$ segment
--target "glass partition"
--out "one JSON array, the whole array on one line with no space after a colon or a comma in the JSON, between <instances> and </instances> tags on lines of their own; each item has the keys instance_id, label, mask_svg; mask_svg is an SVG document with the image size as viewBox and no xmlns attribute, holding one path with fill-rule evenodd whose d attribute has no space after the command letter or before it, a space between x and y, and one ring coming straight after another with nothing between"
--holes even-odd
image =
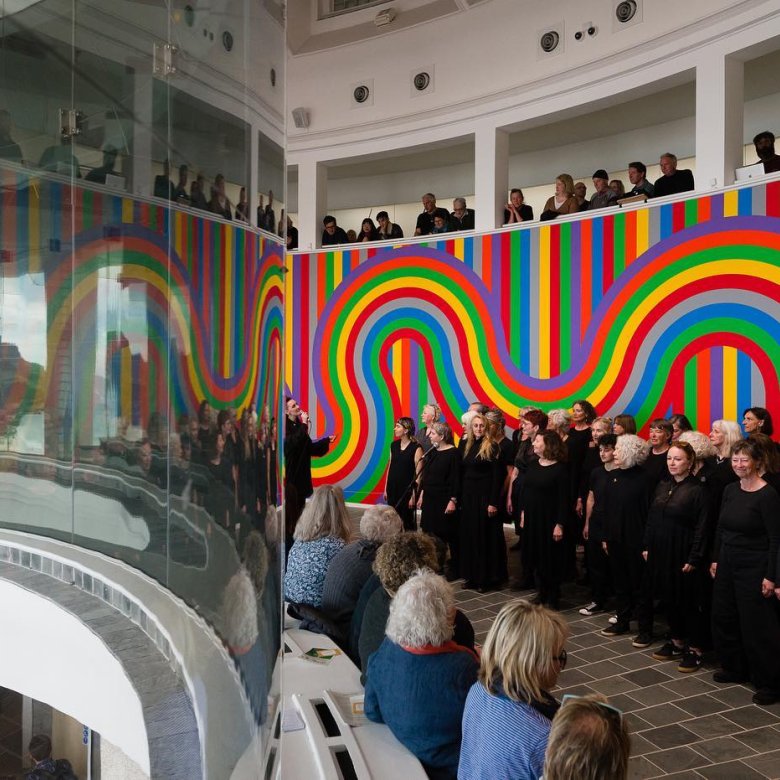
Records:
<instances>
[{"instance_id":1,"label":"glass partition","mask_svg":"<svg viewBox=\"0 0 780 780\"><path fill-rule=\"evenodd\" d=\"M124 561L170 589L207 621L232 657L243 691L244 711L231 713L232 729L242 740L237 757L257 763L271 756L269 730L280 692L271 684L280 642L280 469L277 424L282 408L281 358L283 245L254 228L261 131L282 150L284 29L279 17L252 0L218 0L206 5L169 0L0 0L0 527L34 533L76 544Z\"/></svg>"}]
</instances>

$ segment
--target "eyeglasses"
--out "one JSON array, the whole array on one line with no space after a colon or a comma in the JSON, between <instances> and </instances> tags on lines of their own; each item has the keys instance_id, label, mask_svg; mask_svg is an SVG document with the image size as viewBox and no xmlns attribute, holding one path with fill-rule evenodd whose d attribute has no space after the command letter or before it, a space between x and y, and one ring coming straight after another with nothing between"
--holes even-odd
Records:
<instances>
[{"instance_id":1,"label":"eyeglasses","mask_svg":"<svg viewBox=\"0 0 780 780\"><path fill-rule=\"evenodd\" d=\"M562 648L560 655L554 657L553 659L558 661L560 665L562 670L566 667L568 656L566 650Z\"/></svg>"},{"instance_id":2,"label":"eyeglasses","mask_svg":"<svg viewBox=\"0 0 780 780\"><path fill-rule=\"evenodd\" d=\"M589 703L595 704L606 710L607 714L617 721L618 723L622 723L623 716L623 712L615 706L608 703L592 699L588 699ZM565 706L567 702L587 698L583 696L574 694L566 694L562 697L561 706Z\"/></svg>"}]
</instances>

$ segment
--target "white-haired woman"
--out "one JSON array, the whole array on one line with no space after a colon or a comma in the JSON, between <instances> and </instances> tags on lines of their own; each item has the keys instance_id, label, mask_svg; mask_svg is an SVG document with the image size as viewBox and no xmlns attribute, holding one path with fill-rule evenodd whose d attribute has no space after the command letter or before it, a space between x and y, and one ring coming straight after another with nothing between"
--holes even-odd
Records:
<instances>
[{"instance_id":1,"label":"white-haired woman","mask_svg":"<svg viewBox=\"0 0 780 780\"><path fill-rule=\"evenodd\" d=\"M339 486L324 485L317 488L300 517L294 531L294 542L290 551L284 578L284 592L286 601L296 604L301 603L320 608L326 573L330 562L349 540L349 521L342 490Z\"/></svg>"},{"instance_id":2,"label":"white-haired woman","mask_svg":"<svg viewBox=\"0 0 780 780\"><path fill-rule=\"evenodd\" d=\"M559 706L550 693L566 663L565 643L568 635L568 625L562 616L543 607L520 599L504 604L491 628L482 651L478 681L472 687L467 697L462 726L463 737L458 775L459 780L495 780L499 778L539 778L542 774L545 751L553 718Z\"/></svg>"},{"instance_id":3,"label":"white-haired woman","mask_svg":"<svg viewBox=\"0 0 780 780\"><path fill-rule=\"evenodd\" d=\"M401 585L392 601L384 641L369 660L365 688L365 714L372 721L387 724L393 733L422 763L429 777L456 779L460 749L463 709L469 689L476 680L479 664L475 652L453 642L455 604L451 589L444 579L428 570L422 570Z\"/></svg>"},{"instance_id":4,"label":"white-haired woman","mask_svg":"<svg viewBox=\"0 0 780 780\"><path fill-rule=\"evenodd\" d=\"M642 555L645 529L650 501L648 477L642 466L648 455L648 444L634 434L625 433L618 436L614 452L614 463L618 467L611 472L605 497L604 540L603 546L608 555L617 609L617 622L606 627L601 633L605 636L616 636L628 633L633 611L638 610L639 632L633 643L635 647L648 647L652 640L642 641L648 636L652 636L652 624L642 610L641 587L645 569L645 562Z\"/></svg>"},{"instance_id":5,"label":"white-haired woman","mask_svg":"<svg viewBox=\"0 0 780 780\"><path fill-rule=\"evenodd\" d=\"M360 527L361 538L347 545L336 554L328 567L324 581L321 611L335 624L336 634L333 638L337 641L346 640L350 624L361 590L373 572L373 564L379 547L388 539L399 534L404 530L400 516L392 507L384 505L372 505L361 516ZM318 630L307 623L306 628Z\"/></svg>"}]
</instances>

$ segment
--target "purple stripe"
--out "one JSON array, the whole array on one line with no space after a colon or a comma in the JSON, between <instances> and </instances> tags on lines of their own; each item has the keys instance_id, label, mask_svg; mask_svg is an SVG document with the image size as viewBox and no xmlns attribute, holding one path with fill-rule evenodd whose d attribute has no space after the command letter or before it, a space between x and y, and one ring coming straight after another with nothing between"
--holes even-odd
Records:
<instances>
[{"instance_id":1,"label":"purple stripe","mask_svg":"<svg viewBox=\"0 0 780 780\"><path fill-rule=\"evenodd\" d=\"M723 418L723 392L724 388L723 375L723 347L715 347L710 350L711 362L711 372L710 370L711 382L710 392L711 404L710 409L713 420Z\"/></svg>"}]
</instances>

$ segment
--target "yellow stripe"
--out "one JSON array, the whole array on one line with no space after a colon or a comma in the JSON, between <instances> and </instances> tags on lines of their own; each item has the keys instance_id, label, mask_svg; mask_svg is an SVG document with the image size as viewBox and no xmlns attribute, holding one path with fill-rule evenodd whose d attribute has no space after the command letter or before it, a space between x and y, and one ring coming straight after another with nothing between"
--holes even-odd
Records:
<instances>
[{"instance_id":1,"label":"yellow stripe","mask_svg":"<svg viewBox=\"0 0 780 780\"><path fill-rule=\"evenodd\" d=\"M635 212L637 216L636 223L636 253L637 257L647 251L649 247L649 209L642 209Z\"/></svg>"},{"instance_id":2,"label":"yellow stripe","mask_svg":"<svg viewBox=\"0 0 780 780\"><path fill-rule=\"evenodd\" d=\"M284 312L284 322L290 325L293 321L293 258L292 254L286 254L285 264L289 271L284 276L283 286L284 286L283 300ZM284 329L284 382L288 387L292 387L293 375L293 343L294 327L285 326Z\"/></svg>"},{"instance_id":3,"label":"yellow stripe","mask_svg":"<svg viewBox=\"0 0 780 780\"><path fill-rule=\"evenodd\" d=\"M465 240L462 238L458 238L454 240L454 255L458 260L463 261L465 257ZM477 238L473 238L475 242L481 239Z\"/></svg>"},{"instance_id":4,"label":"yellow stripe","mask_svg":"<svg viewBox=\"0 0 780 780\"><path fill-rule=\"evenodd\" d=\"M341 282L343 277L343 251L338 251L333 253L333 286L335 290Z\"/></svg>"},{"instance_id":5,"label":"yellow stripe","mask_svg":"<svg viewBox=\"0 0 780 780\"><path fill-rule=\"evenodd\" d=\"M400 394L402 386L403 378L402 369L403 371L402 360L402 344L400 341L396 341L391 347L392 373L395 385Z\"/></svg>"},{"instance_id":6,"label":"yellow stripe","mask_svg":"<svg viewBox=\"0 0 780 780\"><path fill-rule=\"evenodd\" d=\"M550 327L550 288L551 284L550 275L550 226L541 226L539 236L540 261L539 266L539 365L538 374L539 378L550 378L550 340L551 336Z\"/></svg>"},{"instance_id":7,"label":"yellow stripe","mask_svg":"<svg viewBox=\"0 0 780 780\"><path fill-rule=\"evenodd\" d=\"M131 199L123 198L122 201L122 219L123 223L134 223L133 212L133 202Z\"/></svg>"},{"instance_id":8,"label":"yellow stripe","mask_svg":"<svg viewBox=\"0 0 780 780\"><path fill-rule=\"evenodd\" d=\"M723 418L730 420L738 420L737 397L737 362L738 352L736 348L732 347L723 347Z\"/></svg>"},{"instance_id":9,"label":"yellow stripe","mask_svg":"<svg viewBox=\"0 0 780 780\"><path fill-rule=\"evenodd\" d=\"M724 192L724 217L738 216L738 191L734 190Z\"/></svg>"}]
</instances>

